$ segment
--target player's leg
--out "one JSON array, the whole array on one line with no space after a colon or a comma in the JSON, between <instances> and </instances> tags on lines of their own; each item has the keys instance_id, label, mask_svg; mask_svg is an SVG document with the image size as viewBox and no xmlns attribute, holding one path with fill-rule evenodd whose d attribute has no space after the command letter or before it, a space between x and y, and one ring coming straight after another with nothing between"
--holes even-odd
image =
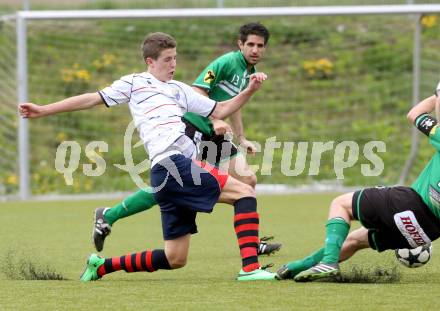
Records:
<instances>
[{"instance_id":1,"label":"player's leg","mask_svg":"<svg viewBox=\"0 0 440 311\"><path fill-rule=\"evenodd\" d=\"M439 237L439 233L436 225L431 225L429 221L432 217L424 214L429 210L416 192L409 187L374 187L352 193L351 208L347 208L349 202L347 198L344 203L332 206L329 222L337 217L341 217L339 228L327 226L327 235L325 251L321 263L297 275L294 280L307 281L326 276L333 273L338 267L336 259L346 260L359 249L370 247L380 252L387 249L406 248L417 244L413 239L413 233L406 231L408 222L419 225L424 229L417 232L430 232L426 235L418 234L425 244L430 242L430 237ZM364 227L353 232L346 240L345 246L342 252L338 244L348 230L350 218L359 220ZM334 230L332 234L329 229Z\"/></svg>"},{"instance_id":2,"label":"player's leg","mask_svg":"<svg viewBox=\"0 0 440 311\"><path fill-rule=\"evenodd\" d=\"M249 166L245 158L242 153L237 153L232 155L228 158L223 159L219 164L219 168L223 170L228 172L230 176L232 176L242 182L249 185L255 189L257 182L257 178L255 174Z\"/></svg>"},{"instance_id":3,"label":"player's leg","mask_svg":"<svg viewBox=\"0 0 440 311\"><path fill-rule=\"evenodd\" d=\"M346 239L350 229L351 220L353 219L352 210L353 193L348 193L338 197L332 201L330 208L328 220L326 224L326 233L325 248L322 263L331 264L337 264L339 260L341 249Z\"/></svg>"},{"instance_id":4,"label":"player's leg","mask_svg":"<svg viewBox=\"0 0 440 311\"><path fill-rule=\"evenodd\" d=\"M336 275L339 273L339 259L342 247L347 237L350 227L350 223L353 218L352 211L353 197L353 193L349 193L340 196L333 200L330 206L329 216L326 225L326 238L322 256L323 256L319 263L295 276L295 281L303 282L306 281L311 281L320 278Z\"/></svg>"},{"instance_id":5,"label":"player's leg","mask_svg":"<svg viewBox=\"0 0 440 311\"><path fill-rule=\"evenodd\" d=\"M281 280L288 279L292 279L301 272L313 267L321 261L323 257L324 253L324 246L305 257L301 259L292 261L285 264L277 270L277 279Z\"/></svg>"},{"instance_id":6,"label":"player's leg","mask_svg":"<svg viewBox=\"0 0 440 311\"><path fill-rule=\"evenodd\" d=\"M229 175L255 189L257 178L255 174L249 166L243 154L239 152L235 145L228 141L224 141L216 147L221 149L217 156L218 165L221 171L227 171ZM258 249L258 255L270 255L280 250L283 244L279 243L267 243L274 237L263 237L259 240Z\"/></svg>"},{"instance_id":7,"label":"player's leg","mask_svg":"<svg viewBox=\"0 0 440 311\"><path fill-rule=\"evenodd\" d=\"M97 251L101 251L103 248L104 241L106 237L111 231L111 226L118 220L138 213L149 209L157 204L151 186L137 191L113 207L111 208L99 208L95 210L95 218L93 234L93 240ZM190 158L196 153L196 148L193 141L188 136L182 136L173 144L173 148L180 150L185 157Z\"/></svg>"},{"instance_id":8,"label":"player's leg","mask_svg":"<svg viewBox=\"0 0 440 311\"><path fill-rule=\"evenodd\" d=\"M155 200L150 187L146 187L148 188L138 190L138 191L130 195L114 206L106 211L104 215L105 220L111 225L112 225L118 220L138 213L149 209L157 204Z\"/></svg>"},{"instance_id":9,"label":"player's leg","mask_svg":"<svg viewBox=\"0 0 440 311\"><path fill-rule=\"evenodd\" d=\"M326 226L326 236L324 248L316 252L317 256L310 256L307 258L318 259L322 252L322 259L313 266L301 272L294 277L295 281L302 282L335 275L339 273L339 266L338 264L342 247L347 237L350 227L350 223L353 218L352 211L353 197L353 193L349 193L342 195L333 200L330 206L329 217ZM303 263L305 265L311 261Z\"/></svg>"},{"instance_id":10,"label":"player's leg","mask_svg":"<svg viewBox=\"0 0 440 311\"><path fill-rule=\"evenodd\" d=\"M236 234L242 260L242 268L236 280L244 281L259 280L273 280L276 274L260 269L257 252L259 240L258 236L259 230L259 216L257 210L257 201L255 197L254 189L250 186L239 181L233 177L229 176L222 190L219 200L219 202L227 203L234 206L234 227Z\"/></svg>"},{"instance_id":11,"label":"player's leg","mask_svg":"<svg viewBox=\"0 0 440 311\"><path fill-rule=\"evenodd\" d=\"M171 269L177 269L181 268L185 266L187 261L189 250L191 234L185 234L187 235L171 240L165 240L165 253Z\"/></svg>"},{"instance_id":12,"label":"player's leg","mask_svg":"<svg viewBox=\"0 0 440 311\"><path fill-rule=\"evenodd\" d=\"M161 208L162 226L165 245L164 249L140 252L118 257L106 258L101 258L94 253L88 259L86 268L80 278L84 282L96 280L107 274L118 271L123 270L127 272L138 272L142 271L149 272L153 272L160 269L177 269L185 266L188 254L191 233L192 234L197 232L197 227L195 222L196 216L196 212L187 210L176 205L172 202L161 202Z\"/></svg>"},{"instance_id":13,"label":"player's leg","mask_svg":"<svg viewBox=\"0 0 440 311\"><path fill-rule=\"evenodd\" d=\"M321 262L324 256L324 252L325 248L323 247L314 252L306 257L302 259L293 261L286 264L281 267L277 272L277 279L292 279L301 272L311 268ZM362 249L370 247L368 236L368 229L362 227L349 233L347 237L342 246L339 259L339 262L342 262L350 258L358 251Z\"/></svg>"},{"instance_id":14,"label":"player's leg","mask_svg":"<svg viewBox=\"0 0 440 311\"><path fill-rule=\"evenodd\" d=\"M97 251L102 251L105 239L111 232L112 225L118 220L135 214L147 210L156 205L156 203L150 187L139 190L132 194L116 205L110 208L97 208L95 212L93 234L92 236L95 247Z\"/></svg>"},{"instance_id":15,"label":"player's leg","mask_svg":"<svg viewBox=\"0 0 440 311\"><path fill-rule=\"evenodd\" d=\"M349 233L343 245L340 253L339 262L342 262L349 259L358 251L366 248L370 248L369 237L368 238L369 230L363 227L361 227Z\"/></svg>"},{"instance_id":16,"label":"player's leg","mask_svg":"<svg viewBox=\"0 0 440 311\"><path fill-rule=\"evenodd\" d=\"M107 274L123 270L128 273L135 272L153 272L162 269L168 270L182 268L185 264L189 246L190 234L188 234L175 240L169 241L165 241L165 249L161 249L149 250L116 257L102 258L95 254L91 254L88 259L86 267L80 278L81 281L85 282L98 280ZM170 256L171 261L168 260L168 256Z\"/></svg>"}]
</instances>

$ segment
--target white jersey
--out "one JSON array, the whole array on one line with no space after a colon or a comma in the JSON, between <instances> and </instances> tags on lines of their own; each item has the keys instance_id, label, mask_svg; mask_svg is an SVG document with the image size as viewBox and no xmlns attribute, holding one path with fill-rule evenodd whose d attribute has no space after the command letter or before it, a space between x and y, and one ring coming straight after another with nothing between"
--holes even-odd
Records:
<instances>
[{"instance_id":1,"label":"white jersey","mask_svg":"<svg viewBox=\"0 0 440 311\"><path fill-rule=\"evenodd\" d=\"M185 112L193 112L206 117L210 115L216 106L216 102L196 92L188 85L178 81L172 80L165 82L159 81L151 73L143 72L144 73L126 75L117 80L110 86L103 89L99 93L106 105L110 107L115 105L128 103L133 119L143 141L153 165L170 154L167 150L179 137L185 134L185 126L181 118ZM178 153L174 151L171 153Z\"/></svg>"}]
</instances>

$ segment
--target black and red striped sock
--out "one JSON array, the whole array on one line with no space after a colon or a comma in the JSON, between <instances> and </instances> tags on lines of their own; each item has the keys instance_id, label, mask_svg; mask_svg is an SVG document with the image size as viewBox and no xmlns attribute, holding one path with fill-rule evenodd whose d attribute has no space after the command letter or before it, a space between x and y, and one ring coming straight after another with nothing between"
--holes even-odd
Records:
<instances>
[{"instance_id":1,"label":"black and red striped sock","mask_svg":"<svg viewBox=\"0 0 440 311\"><path fill-rule=\"evenodd\" d=\"M158 250L149 251L149 250L142 252L129 254L124 256L108 258L106 258L104 264L99 267L97 272L99 277L101 277L106 274L121 270L125 270L127 272L141 272L139 271L153 272L159 269L171 269L163 249L156 249Z\"/></svg>"},{"instance_id":2,"label":"black and red striped sock","mask_svg":"<svg viewBox=\"0 0 440 311\"><path fill-rule=\"evenodd\" d=\"M257 200L253 197L245 197L238 200L234 203L234 210L235 214L234 219L234 226L237 237L242 259L242 267L243 271L248 272L252 271L260 267L258 260L257 251L259 240L259 216L257 212Z\"/></svg>"}]
</instances>

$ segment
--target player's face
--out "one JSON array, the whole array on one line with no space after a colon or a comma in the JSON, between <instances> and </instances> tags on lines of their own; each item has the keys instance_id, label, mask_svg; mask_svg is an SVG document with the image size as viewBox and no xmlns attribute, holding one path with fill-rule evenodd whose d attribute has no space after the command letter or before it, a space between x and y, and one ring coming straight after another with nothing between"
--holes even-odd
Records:
<instances>
[{"instance_id":1,"label":"player's face","mask_svg":"<svg viewBox=\"0 0 440 311\"><path fill-rule=\"evenodd\" d=\"M177 55L176 48L167 49L162 51L157 59L155 60L151 58L147 58L146 63L147 61L148 67L148 72L150 73L157 79L164 82L168 81L172 79L174 75L176 67L176 57Z\"/></svg>"},{"instance_id":2,"label":"player's face","mask_svg":"<svg viewBox=\"0 0 440 311\"><path fill-rule=\"evenodd\" d=\"M248 35L247 40L244 42L238 39L238 45L248 64L252 65L256 65L262 58L264 54L266 48L263 37L251 34L252 35Z\"/></svg>"}]
</instances>

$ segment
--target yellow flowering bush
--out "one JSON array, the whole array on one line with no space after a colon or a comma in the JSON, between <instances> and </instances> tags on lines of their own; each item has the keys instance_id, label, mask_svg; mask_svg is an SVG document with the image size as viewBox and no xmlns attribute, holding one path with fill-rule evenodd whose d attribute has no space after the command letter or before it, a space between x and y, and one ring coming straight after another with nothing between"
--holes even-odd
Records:
<instances>
[{"instance_id":1,"label":"yellow flowering bush","mask_svg":"<svg viewBox=\"0 0 440 311\"><path fill-rule=\"evenodd\" d=\"M331 77L333 74L333 68L334 66L332 62L327 58L320 58L316 60L307 60L303 62L303 69L306 74L308 78L317 79L325 79Z\"/></svg>"},{"instance_id":2,"label":"yellow flowering bush","mask_svg":"<svg viewBox=\"0 0 440 311\"><path fill-rule=\"evenodd\" d=\"M104 53L99 59L95 59L92 63L92 65L96 70L100 72L111 67L115 64L116 60L116 56L114 54L108 53Z\"/></svg>"},{"instance_id":3,"label":"yellow flowering bush","mask_svg":"<svg viewBox=\"0 0 440 311\"><path fill-rule=\"evenodd\" d=\"M423 27L427 28L431 28L437 25L438 21L438 16L436 15L425 15L421 18L420 22Z\"/></svg>"},{"instance_id":4,"label":"yellow flowering bush","mask_svg":"<svg viewBox=\"0 0 440 311\"><path fill-rule=\"evenodd\" d=\"M89 87L89 83L91 80L91 73L87 69L81 68L78 63L74 63L70 68L63 68L61 71L61 80L63 81L65 88L65 95L68 96L86 91Z\"/></svg>"},{"instance_id":5,"label":"yellow flowering bush","mask_svg":"<svg viewBox=\"0 0 440 311\"><path fill-rule=\"evenodd\" d=\"M17 175L13 174L9 175L6 179L6 184L13 186L17 185L18 184L18 180Z\"/></svg>"}]
</instances>

